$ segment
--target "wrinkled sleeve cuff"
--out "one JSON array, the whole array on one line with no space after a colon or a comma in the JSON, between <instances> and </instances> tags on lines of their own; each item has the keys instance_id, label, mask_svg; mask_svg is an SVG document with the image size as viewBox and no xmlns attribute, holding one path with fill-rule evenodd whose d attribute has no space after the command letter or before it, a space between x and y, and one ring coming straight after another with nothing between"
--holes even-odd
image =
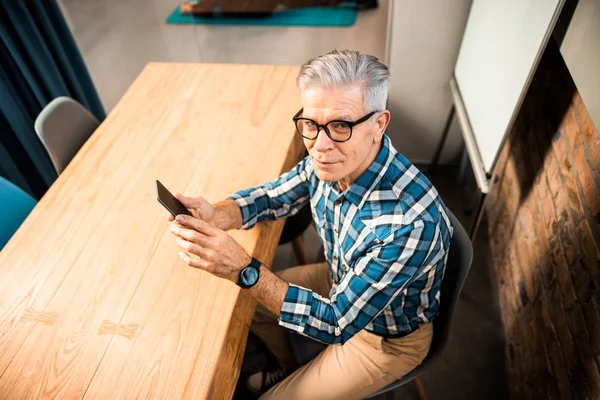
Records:
<instances>
[{"instance_id":1,"label":"wrinkled sleeve cuff","mask_svg":"<svg viewBox=\"0 0 600 400\"><path fill-rule=\"evenodd\" d=\"M242 217L242 225L241 229L250 229L256 225L258 221L256 204L253 198L249 195L245 195L241 192L237 192L226 198L229 200L233 200L237 204L241 211Z\"/></svg>"},{"instance_id":2,"label":"wrinkled sleeve cuff","mask_svg":"<svg viewBox=\"0 0 600 400\"><path fill-rule=\"evenodd\" d=\"M303 334L310 314L312 294L312 291L289 283L289 288L280 311L279 325L296 332Z\"/></svg>"}]
</instances>

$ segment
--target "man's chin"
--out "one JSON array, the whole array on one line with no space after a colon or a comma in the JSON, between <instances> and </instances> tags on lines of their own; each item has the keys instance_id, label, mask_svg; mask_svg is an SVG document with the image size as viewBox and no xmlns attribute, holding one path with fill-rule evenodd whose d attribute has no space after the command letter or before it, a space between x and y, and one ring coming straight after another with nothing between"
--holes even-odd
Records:
<instances>
[{"instance_id":1,"label":"man's chin","mask_svg":"<svg viewBox=\"0 0 600 400\"><path fill-rule=\"evenodd\" d=\"M315 168L315 172L320 181L329 182L339 181L340 178L335 174L332 173L328 171L324 171L320 170L317 168Z\"/></svg>"}]
</instances>

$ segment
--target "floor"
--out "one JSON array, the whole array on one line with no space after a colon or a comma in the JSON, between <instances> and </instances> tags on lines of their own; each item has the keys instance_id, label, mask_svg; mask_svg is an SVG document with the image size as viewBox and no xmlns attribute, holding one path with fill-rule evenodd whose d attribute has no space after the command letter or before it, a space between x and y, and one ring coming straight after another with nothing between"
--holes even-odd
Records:
<instances>
[{"instance_id":1,"label":"floor","mask_svg":"<svg viewBox=\"0 0 600 400\"><path fill-rule=\"evenodd\" d=\"M180 0L58 0L86 62L106 110L110 111L147 62L154 61L280 64L299 65L310 58L336 48L348 48L357 49L384 59L388 0L381 0L379 9L360 13L355 25L348 28L242 27L189 25L179 26L167 25L163 22ZM475 260L458 305L448 346L441 360L421 377L429 399L503 399L508 397L504 360L504 337L490 265L488 261L486 229L483 225L475 244ZM466 198L456 185L456 170L445 168L431 178L448 205L463 222L464 226L470 226L470 219L462 213ZM296 262L290 244L279 247L274 263L275 269L293 266ZM304 237L310 260L319 258L320 245L316 232L309 227ZM418 399L414 387L408 385L378 399Z\"/></svg>"},{"instance_id":2,"label":"floor","mask_svg":"<svg viewBox=\"0 0 600 400\"><path fill-rule=\"evenodd\" d=\"M344 28L232 26L178 25L168 25L163 22L181 0L58 0L86 62L107 112L113 107L146 64L152 61L300 65L311 58L334 49L353 49L374 55L383 61L385 52L388 0L380 0L378 9L361 12L354 26Z\"/></svg>"}]
</instances>

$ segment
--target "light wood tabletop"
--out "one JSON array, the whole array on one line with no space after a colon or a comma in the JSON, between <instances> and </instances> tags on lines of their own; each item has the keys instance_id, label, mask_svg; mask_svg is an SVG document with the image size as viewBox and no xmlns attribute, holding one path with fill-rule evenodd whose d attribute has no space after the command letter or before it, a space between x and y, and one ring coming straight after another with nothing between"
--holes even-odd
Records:
<instances>
[{"instance_id":1,"label":"light wood tabletop","mask_svg":"<svg viewBox=\"0 0 600 400\"><path fill-rule=\"evenodd\" d=\"M232 283L185 265L177 255L178 247L168 229L167 212L156 200L153 181L158 178L169 190L192 196L200 195L215 203L234 191L271 180L300 160L304 149L290 119L301 106L295 85L298 67L246 65L150 63L24 222L0 255L0 398L129 399L133 398L178 399L231 398L239 375L247 333L256 302ZM284 222L259 223L253 230L229 232L248 252L270 266Z\"/></svg>"}]
</instances>

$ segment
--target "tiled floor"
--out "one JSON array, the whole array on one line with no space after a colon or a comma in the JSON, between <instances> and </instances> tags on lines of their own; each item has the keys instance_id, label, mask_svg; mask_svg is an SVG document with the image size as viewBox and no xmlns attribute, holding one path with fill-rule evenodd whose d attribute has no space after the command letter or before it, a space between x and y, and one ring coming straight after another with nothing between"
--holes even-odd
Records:
<instances>
[{"instance_id":1,"label":"tiled floor","mask_svg":"<svg viewBox=\"0 0 600 400\"><path fill-rule=\"evenodd\" d=\"M380 9L360 13L356 25L347 28L255 27L207 26L193 25L177 26L167 25L163 22L180 0L61 0L62 6L107 111L111 109L147 63L154 61L284 64L298 65L310 58L336 48L352 48L384 58L388 0L380 1ZM475 245L475 260L458 306L448 347L440 362L422 377L429 399L502 399L507 397L507 385L505 376L503 331L487 254L487 240L484 226ZM432 179L449 207L469 225L461 211L464 203L451 170L443 170ZM296 264L290 244L280 247L274 262L274 268L284 268ZM304 236L310 260L317 260L320 244L315 232L310 227ZM417 399L413 386L407 386L387 395L381 395L381 399Z\"/></svg>"}]
</instances>

